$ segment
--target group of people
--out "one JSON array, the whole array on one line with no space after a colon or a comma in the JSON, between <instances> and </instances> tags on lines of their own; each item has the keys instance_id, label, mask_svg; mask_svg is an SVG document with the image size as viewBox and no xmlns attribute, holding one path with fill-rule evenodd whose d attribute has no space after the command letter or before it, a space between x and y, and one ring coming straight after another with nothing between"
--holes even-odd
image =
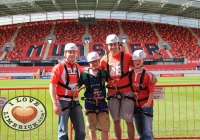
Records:
<instances>
[{"instance_id":1,"label":"group of people","mask_svg":"<svg viewBox=\"0 0 200 140\"><path fill-rule=\"evenodd\" d=\"M84 104L86 119L86 125L89 130L89 135L91 140L97 140L96 130L101 130L101 140L108 140L108 134L110 127L109 113L114 121L114 131L117 140L122 140L122 132L120 124L121 119L125 120L127 127L127 132L129 140L134 140L135 134L134 126L133 122L135 122L136 129L138 134L139 140L153 140L154 138L152 130L153 112L153 101L154 87L157 81L155 76L143 67L144 59L146 57L146 53L142 50L136 50L132 55L128 53L120 51L119 43L119 39L115 34L107 35L106 42L109 52L109 54L100 59L99 55L95 52L91 52L86 56L90 67L86 70L84 70L75 62L77 55L78 47L73 43L68 43L65 47L65 54L66 59L59 63L53 68L49 87L51 99L52 99L54 112L58 115L58 140L68 140L68 120L70 117L75 133L75 140L84 140L86 135L84 119L81 106L78 99L78 94L81 87L85 87L84 96L80 98L84 100ZM107 87L108 92L105 91Z\"/></svg>"}]
</instances>

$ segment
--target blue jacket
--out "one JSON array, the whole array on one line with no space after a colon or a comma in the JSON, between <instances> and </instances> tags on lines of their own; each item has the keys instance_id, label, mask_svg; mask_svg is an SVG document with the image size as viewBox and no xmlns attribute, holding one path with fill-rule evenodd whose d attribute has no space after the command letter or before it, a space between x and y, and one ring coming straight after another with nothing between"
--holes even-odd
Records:
<instances>
[{"instance_id":1,"label":"blue jacket","mask_svg":"<svg viewBox=\"0 0 200 140\"><path fill-rule=\"evenodd\" d=\"M96 77L92 75L87 72L84 71L80 77L79 80L79 86L85 85L86 89L84 93L84 97L94 99L95 96L93 93L95 91L100 90L100 92L96 96L100 97L104 97L106 101L106 91L105 84L105 83L108 79L108 77L105 70L99 69L99 72L97 73L97 77ZM85 104L85 109L92 110L97 110L99 109L103 110L108 108L107 103L107 102L103 100L104 101L100 100L98 102L98 106L97 108L96 105L95 99L94 101L87 101L86 99ZM100 85L100 80L102 84L102 86L100 86ZM89 77L90 79L87 78ZM94 108L96 107L96 109Z\"/></svg>"}]
</instances>

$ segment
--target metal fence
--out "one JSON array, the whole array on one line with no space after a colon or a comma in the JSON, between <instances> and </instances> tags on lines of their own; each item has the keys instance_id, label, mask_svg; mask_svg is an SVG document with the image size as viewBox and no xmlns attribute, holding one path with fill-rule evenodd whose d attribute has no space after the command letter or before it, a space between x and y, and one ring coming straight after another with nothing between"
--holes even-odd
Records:
<instances>
[{"instance_id":1,"label":"metal fence","mask_svg":"<svg viewBox=\"0 0 200 140\"><path fill-rule=\"evenodd\" d=\"M200 103L200 84L193 84L189 85L160 85L156 87L162 87L164 92L163 98L159 99L154 99L154 106L153 129L155 139L200 139L200 113L199 109ZM47 114L46 120L44 122L41 126L33 130L29 131L21 131L15 130L7 126L4 122L1 116L0 123L0 139L3 140L56 140L57 138L57 117L54 113L52 103L50 98L49 91L47 87L37 87L31 88L0 88L0 97L6 97L8 100L18 96L30 96L36 98L42 102L46 108ZM122 121L122 127L124 140L127 140L127 136L128 137L125 123ZM112 122L109 134L110 139L114 140L115 138L113 126ZM69 134L69 138L72 140L73 134L73 130L72 125L69 124L70 128ZM87 139L88 137L88 131L87 133Z\"/></svg>"}]
</instances>

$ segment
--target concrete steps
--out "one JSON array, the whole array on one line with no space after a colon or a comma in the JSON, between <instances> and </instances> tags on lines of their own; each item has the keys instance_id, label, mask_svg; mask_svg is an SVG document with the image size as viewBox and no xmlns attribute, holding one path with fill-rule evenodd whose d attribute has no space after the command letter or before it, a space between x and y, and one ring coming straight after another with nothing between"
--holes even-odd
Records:
<instances>
[{"instance_id":1,"label":"concrete steps","mask_svg":"<svg viewBox=\"0 0 200 140\"><path fill-rule=\"evenodd\" d=\"M129 41L129 40L128 36L124 34L122 26L120 20L118 20L118 23L117 21L120 33L118 36L121 43L122 37L122 36L126 37L126 40ZM125 49L126 52L129 52L127 43L125 42L124 41L123 45ZM131 53L131 52L130 51L130 53Z\"/></svg>"},{"instance_id":2,"label":"concrete steps","mask_svg":"<svg viewBox=\"0 0 200 140\"><path fill-rule=\"evenodd\" d=\"M153 23L150 23L152 26L154 30L154 31L156 34L159 40L158 41L158 45L162 50L163 48L162 44L163 40L158 31ZM166 51L170 58L173 58L173 56L169 50L166 50Z\"/></svg>"},{"instance_id":3,"label":"concrete steps","mask_svg":"<svg viewBox=\"0 0 200 140\"><path fill-rule=\"evenodd\" d=\"M53 21L52 27L49 35L47 36L52 36L52 38L55 42L56 39L56 36L54 34L55 27L56 25L56 21ZM43 61L44 59L45 61L48 56L48 53L50 49L50 45L52 44L48 43L46 47L45 52L43 57ZM45 38L45 40L46 40L46 39Z\"/></svg>"},{"instance_id":4,"label":"concrete steps","mask_svg":"<svg viewBox=\"0 0 200 140\"><path fill-rule=\"evenodd\" d=\"M187 27L186 28L192 33L193 37L194 35L197 40L197 43L200 47L200 39L199 38L191 28Z\"/></svg>"}]
</instances>

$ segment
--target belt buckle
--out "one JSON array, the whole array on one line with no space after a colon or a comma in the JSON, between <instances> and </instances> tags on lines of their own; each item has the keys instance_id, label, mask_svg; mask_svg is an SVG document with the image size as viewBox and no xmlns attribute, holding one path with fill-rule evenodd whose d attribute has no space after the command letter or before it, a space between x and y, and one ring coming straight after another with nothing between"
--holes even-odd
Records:
<instances>
[{"instance_id":1,"label":"belt buckle","mask_svg":"<svg viewBox=\"0 0 200 140\"><path fill-rule=\"evenodd\" d=\"M134 95L138 95L138 92L136 91L137 92L133 92Z\"/></svg>"},{"instance_id":2,"label":"belt buckle","mask_svg":"<svg viewBox=\"0 0 200 140\"><path fill-rule=\"evenodd\" d=\"M63 112L69 110L69 106L66 106L61 109L62 111Z\"/></svg>"},{"instance_id":3,"label":"belt buckle","mask_svg":"<svg viewBox=\"0 0 200 140\"><path fill-rule=\"evenodd\" d=\"M72 109L75 105L75 101L73 99L70 104L70 106Z\"/></svg>"},{"instance_id":4,"label":"belt buckle","mask_svg":"<svg viewBox=\"0 0 200 140\"><path fill-rule=\"evenodd\" d=\"M98 98L100 96L98 94L94 94L94 98Z\"/></svg>"},{"instance_id":5,"label":"belt buckle","mask_svg":"<svg viewBox=\"0 0 200 140\"><path fill-rule=\"evenodd\" d=\"M121 93L118 91L116 94L117 99L121 100L123 98Z\"/></svg>"},{"instance_id":6,"label":"belt buckle","mask_svg":"<svg viewBox=\"0 0 200 140\"><path fill-rule=\"evenodd\" d=\"M114 78L111 82L114 84L112 85L117 85L119 81L119 78L115 79Z\"/></svg>"},{"instance_id":7,"label":"belt buckle","mask_svg":"<svg viewBox=\"0 0 200 140\"><path fill-rule=\"evenodd\" d=\"M137 107L137 109L139 113L143 112L143 109L139 107Z\"/></svg>"},{"instance_id":8,"label":"belt buckle","mask_svg":"<svg viewBox=\"0 0 200 140\"><path fill-rule=\"evenodd\" d=\"M113 85L117 85L119 83L117 82L119 81L115 80L113 81Z\"/></svg>"}]
</instances>

